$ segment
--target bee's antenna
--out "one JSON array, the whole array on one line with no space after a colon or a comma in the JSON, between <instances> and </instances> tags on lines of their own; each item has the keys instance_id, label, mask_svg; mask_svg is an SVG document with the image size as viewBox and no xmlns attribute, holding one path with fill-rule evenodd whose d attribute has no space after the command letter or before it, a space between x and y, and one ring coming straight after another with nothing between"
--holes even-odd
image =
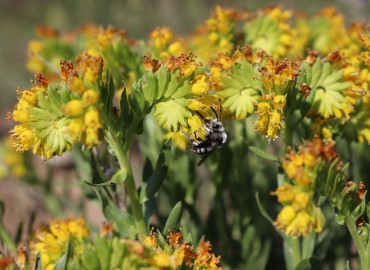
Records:
<instances>
[{"instance_id":1,"label":"bee's antenna","mask_svg":"<svg viewBox=\"0 0 370 270\"><path fill-rule=\"evenodd\" d=\"M219 117L217 113L211 105L210 107L211 109L214 113L216 117L217 121L219 121Z\"/></svg>"},{"instance_id":2,"label":"bee's antenna","mask_svg":"<svg viewBox=\"0 0 370 270\"><path fill-rule=\"evenodd\" d=\"M202 114L197 111L194 112L201 118L201 119L205 121L206 120Z\"/></svg>"}]
</instances>

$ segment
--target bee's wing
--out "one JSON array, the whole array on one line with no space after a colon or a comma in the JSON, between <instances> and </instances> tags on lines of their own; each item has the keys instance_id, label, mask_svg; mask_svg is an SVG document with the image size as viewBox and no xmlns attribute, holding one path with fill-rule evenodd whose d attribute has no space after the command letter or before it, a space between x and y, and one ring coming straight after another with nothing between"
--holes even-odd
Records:
<instances>
[{"instance_id":1,"label":"bee's wing","mask_svg":"<svg viewBox=\"0 0 370 270\"><path fill-rule=\"evenodd\" d=\"M222 144L221 142L218 142L214 144L209 152L207 152L197 164L199 166L201 166L206 160L209 156L216 148Z\"/></svg>"}]
</instances>

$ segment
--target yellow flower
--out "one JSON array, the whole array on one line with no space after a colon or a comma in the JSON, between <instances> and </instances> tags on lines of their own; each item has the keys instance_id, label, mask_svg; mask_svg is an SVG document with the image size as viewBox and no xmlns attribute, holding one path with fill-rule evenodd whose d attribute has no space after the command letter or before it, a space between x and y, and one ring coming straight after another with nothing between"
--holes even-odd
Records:
<instances>
[{"instance_id":1,"label":"yellow flower","mask_svg":"<svg viewBox=\"0 0 370 270\"><path fill-rule=\"evenodd\" d=\"M81 134L84 128L84 126L83 119L79 118L75 118L71 120L69 125L68 126L68 131L71 136L72 137L77 139Z\"/></svg>"},{"instance_id":2,"label":"yellow flower","mask_svg":"<svg viewBox=\"0 0 370 270\"><path fill-rule=\"evenodd\" d=\"M279 202L284 203L289 203L293 201L296 195L297 191L295 187L291 185L287 184L283 184L282 186L278 187L278 188L275 192L271 192L272 195L276 195L278 199Z\"/></svg>"},{"instance_id":3,"label":"yellow flower","mask_svg":"<svg viewBox=\"0 0 370 270\"><path fill-rule=\"evenodd\" d=\"M174 144L179 148L183 150L185 150L187 147L188 140L186 136L183 132L170 132L164 135L164 139L169 139L171 138Z\"/></svg>"},{"instance_id":4,"label":"yellow flower","mask_svg":"<svg viewBox=\"0 0 370 270\"><path fill-rule=\"evenodd\" d=\"M36 139L34 135L33 129L28 126L29 125L23 124L19 124L21 125L17 125L10 131L11 135L12 136L10 136L13 141L14 145L19 152L23 152L27 150L34 145L34 143Z\"/></svg>"},{"instance_id":5,"label":"yellow flower","mask_svg":"<svg viewBox=\"0 0 370 270\"><path fill-rule=\"evenodd\" d=\"M98 130L97 130L93 128L87 127L85 131L85 139L83 140L83 144L87 146L89 148L91 148L95 146L100 144L101 142L99 138L99 134Z\"/></svg>"},{"instance_id":6,"label":"yellow flower","mask_svg":"<svg viewBox=\"0 0 370 270\"><path fill-rule=\"evenodd\" d=\"M303 209L307 208L307 207L311 201L311 195L307 192L300 192L295 195L292 203L292 207L297 211L299 211Z\"/></svg>"},{"instance_id":7,"label":"yellow flower","mask_svg":"<svg viewBox=\"0 0 370 270\"><path fill-rule=\"evenodd\" d=\"M89 106L95 104L98 100L99 97L97 91L96 91L92 89L88 89L90 90L86 90L83 94L82 97L83 103L84 101L85 106Z\"/></svg>"},{"instance_id":8,"label":"yellow flower","mask_svg":"<svg viewBox=\"0 0 370 270\"><path fill-rule=\"evenodd\" d=\"M84 109L84 104L79 100L75 99L70 101L65 105L63 109L63 113L68 116L76 116L82 113L83 109Z\"/></svg>"},{"instance_id":9,"label":"yellow flower","mask_svg":"<svg viewBox=\"0 0 370 270\"><path fill-rule=\"evenodd\" d=\"M99 112L97 108L92 107L85 113L84 118L84 123L86 127L95 128L100 128L101 126Z\"/></svg>"},{"instance_id":10,"label":"yellow flower","mask_svg":"<svg viewBox=\"0 0 370 270\"><path fill-rule=\"evenodd\" d=\"M197 115L193 115L189 117L188 118L188 124L190 128L191 133L190 131L189 133L191 137L195 137L192 139L199 140L205 140L205 136L207 133L207 132L204 127L201 118Z\"/></svg>"},{"instance_id":11,"label":"yellow flower","mask_svg":"<svg viewBox=\"0 0 370 270\"><path fill-rule=\"evenodd\" d=\"M167 45L172 38L173 36L172 30L170 28L166 27L161 27L163 28L158 28L153 31L150 35L150 41L153 42L153 43L155 47L160 49Z\"/></svg>"},{"instance_id":12,"label":"yellow flower","mask_svg":"<svg viewBox=\"0 0 370 270\"><path fill-rule=\"evenodd\" d=\"M157 247L157 239L155 234L151 234L151 235L145 237L143 241L143 242L146 247L153 248Z\"/></svg>"},{"instance_id":13,"label":"yellow flower","mask_svg":"<svg viewBox=\"0 0 370 270\"><path fill-rule=\"evenodd\" d=\"M275 140L278 136L280 132L281 129L285 128L285 125L283 121L283 117L282 117L281 113L275 110L272 113L270 116L268 130L267 128L267 133L266 137L267 137L270 139Z\"/></svg>"},{"instance_id":14,"label":"yellow flower","mask_svg":"<svg viewBox=\"0 0 370 270\"><path fill-rule=\"evenodd\" d=\"M211 242L202 240L199 245L196 252L196 257L194 261L194 266L196 267L210 269L218 269L217 265L220 261L221 257L220 256L216 257L212 252L211 254L212 248Z\"/></svg>"},{"instance_id":15,"label":"yellow flower","mask_svg":"<svg viewBox=\"0 0 370 270\"><path fill-rule=\"evenodd\" d=\"M77 57L77 63L78 67L82 72L86 79L90 82L94 82L100 77L104 66L103 59L100 55L93 55L86 52Z\"/></svg>"},{"instance_id":16,"label":"yellow flower","mask_svg":"<svg viewBox=\"0 0 370 270\"><path fill-rule=\"evenodd\" d=\"M209 84L208 84L206 75L198 75L195 79L195 83L193 83L192 88L193 89L191 89L193 93L198 95L206 93L209 89Z\"/></svg>"},{"instance_id":17,"label":"yellow flower","mask_svg":"<svg viewBox=\"0 0 370 270\"><path fill-rule=\"evenodd\" d=\"M70 218L62 221L52 220L47 229L37 231L30 243L30 259L31 265L35 264L36 255L41 251L42 265L43 269L52 269L59 258L66 252L68 239L70 239L73 243L74 248L78 251L81 251L83 240L88 238L88 229L83 218L73 219Z\"/></svg>"},{"instance_id":18,"label":"yellow flower","mask_svg":"<svg viewBox=\"0 0 370 270\"><path fill-rule=\"evenodd\" d=\"M177 41L178 42L175 42L169 45L169 46L168 50L171 55L177 55L181 53L182 53L183 50L181 42Z\"/></svg>"},{"instance_id":19,"label":"yellow flower","mask_svg":"<svg viewBox=\"0 0 370 270\"><path fill-rule=\"evenodd\" d=\"M69 86L72 91L76 93L80 94L84 91L85 85L84 87L84 82L79 78L75 76L73 76L69 82Z\"/></svg>"},{"instance_id":20,"label":"yellow flower","mask_svg":"<svg viewBox=\"0 0 370 270\"><path fill-rule=\"evenodd\" d=\"M303 212L298 212L295 217L291 222L285 229L286 234L294 237L299 236L304 236L312 232L313 230L313 224L314 224L312 215L305 211L301 211Z\"/></svg>"},{"instance_id":21,"label":"yellow flower","mask_svg":"<svg viewBox=\"0 0 370 270\"><path fill-rule=\"evenodd\" d=\"M18 177L22 177L26 175L27 171L25 164L24 156L21 153L17 152L15 147L12 143L10 139L8 138L5 142L5 151L4 160L5 164L9 166L10 170L11 173Z\"/></svg>"},{"instance_id":22,"label":"yellow flower","mask_svg":"<svg viewBox=\"0 0 370 270\"><path fill-rule=\"evenodd\" d=\"M152 256L151 262L154 266L161 267L161 268L166 267L170 267L171 265L171 258L169 254L162 250L158 250L160 251L157 251L153 257Z\"/></svg>"}]
</instances>

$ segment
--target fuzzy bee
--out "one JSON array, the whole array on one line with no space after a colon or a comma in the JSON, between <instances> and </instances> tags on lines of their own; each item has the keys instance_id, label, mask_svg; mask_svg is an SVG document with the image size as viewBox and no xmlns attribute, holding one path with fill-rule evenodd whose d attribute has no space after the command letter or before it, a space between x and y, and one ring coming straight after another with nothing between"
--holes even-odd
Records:
<instances>
[{"instance_id":1,"label":"fuzzy bee","mask_svg":"<svg viewBox=\"0 0 370 270\"><path fill-rule=\"evenodd\" d=\"M199 112L198 114L203 121L204 121L203 126L206 132L205 139L199 139L196 135L194 131L194 139L188 134L184 132L187 137L191 143L190 150L198 154L202 155L202 159L198 163L198 167L202 164L215 149L219 147L225 143L227 139L227 135L216 111L211 107L211 108L217 118L210 120L205 119ZM220 112L221 115L221 109Z\"/></svg>"}]
</instances>

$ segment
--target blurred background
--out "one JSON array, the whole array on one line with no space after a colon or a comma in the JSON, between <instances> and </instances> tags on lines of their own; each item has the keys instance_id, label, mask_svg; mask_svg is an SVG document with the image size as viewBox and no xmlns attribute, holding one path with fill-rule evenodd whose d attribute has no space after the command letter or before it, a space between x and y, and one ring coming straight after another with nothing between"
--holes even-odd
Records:
<instances>
[{"instance_id":1,"label":"blurred background","mask_svg":"<svg viewBox=\"0 0 370 270\"><path fill-rule=\"evenodd\" d=\"M127 30L129 37L136 38L146 38L153 29L158 26L169 26L178 34L183 34L191 32L195 26L209 17L214 6L218 4L225 6L253 11L257 9L274 5L281 5L287 8L303 11L310 15L327 5L332 5L345 14L349 20L357 20L364 21L370 17L369 0L322 0L318 1L306 0L302 1L286 0L276 1L266 0L252 1L240 0L230 1L205 0L201 1L195 0L188 0L184 1L176 0L87 0L83 1L67 0L62 1L40 0L0 0L0 85L1 131L2 135L8 129L9 121L4 122L6 112L11 109L16 100L15 89L19 86L23 88L29 86L29 80L34 76L25 69L26 51L28 41L35 37L34 30L36 25L44 24L53 26L62 31L72 30L88 23L95 23L105 26L110 25Z\"/></svg>"},{"instance_id":2,"label":"blurred background","mask_svg":"<svg viewBox=\"0 0 370 270\"><path fill-rule=\"evenodd\" d=\"M88 0L81 1L71 0L56 1L47 0L0 0L0 137L6 136L13 123L5 119L6 113L12 109L16 101L16 90L18 86L22 89L27 89L33 76L25 67L28 41L36 37L34 31L36 25L49 25L58 29L62 32L72 30L89 23L99 24L105 26L111 25L119 29L126 29L130 38L137 38L146 39L151 31L159 26L169 26L179 35L192 32L197 25L209 18L215 5L218 5L251 11L266 7L280 5L288 9L305 12L310 16L323 7L330 5L335 6L337 10L345 14L348 21L369 21L370 15L370 0L322 0L318 1L306 0L297 1L291 0L274 1L262 0L257 1L237 0L233 1L197 0ZM20 182L3 181L0 185L0 201L8 202L7 214L10 220L16 223L25 219L29 212L35 213L35 209L45 216L37 214L40 223L47 218L46 208L43 202L42 193ZM72 183L73 175L70 160L67 153L63 160L55 159L50 161L60 169L53 170L53 175L48 175L48 170L38 158L33 169L42 175L44 179L57 179L53 181L66 184L61 189L68 186L67 180ZM84 202L82 211L87 213L88 219L93 220L96 224L100 224L103 218L101 214L97 212L99 208L95 203ZM71 193L66 198L72 197L72 201L67 202L62 206L68 209L69 204L73 204L73 197L78 202L81 197L81 192L77 186L71 185L68 190L57 190L52 192L59 194ZM14 236L16 228L12 224L7 224ZM47 208L53 207L47 204ZM17 204L12 203L17 200ZM17 206L21 204L21 209Z\"/></svg>"}]
</instances>

